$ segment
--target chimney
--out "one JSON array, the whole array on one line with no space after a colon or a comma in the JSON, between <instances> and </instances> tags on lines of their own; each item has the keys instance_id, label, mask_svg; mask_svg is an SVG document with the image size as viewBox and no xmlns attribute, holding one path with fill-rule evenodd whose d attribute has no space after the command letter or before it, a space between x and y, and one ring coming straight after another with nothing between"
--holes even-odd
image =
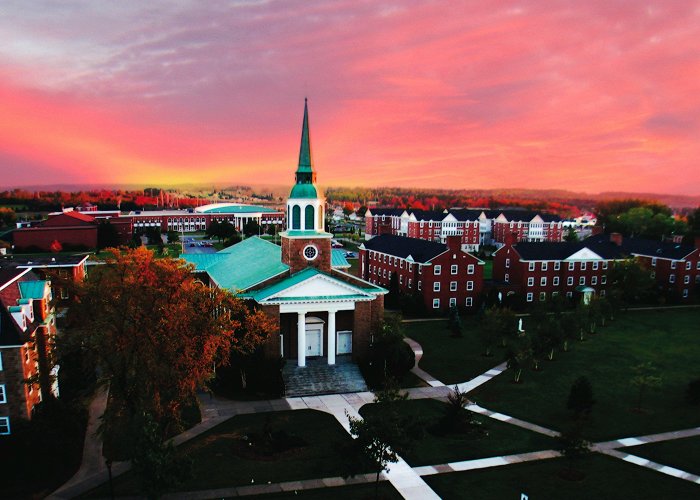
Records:
<instances>
[{"instance_id":1,"label":"chimney","mask_svg":"<svg viewBox=\"0 0 700 500\"><path fill-rule=\"evenodd\" d=\"M623 237L621 233L620 233L615 232L610 234L610 241L618 246L622 246Z\"/></svg>"},{"instance_id":2,"label":"chimney","mask_svg":"<svg viewBox=\"0 0 700 500\"><path fill-rule=\"evenodd\" d=\"M461 236L457 235L453 235L451 236L447 236L446 238L446 242L447 248L454 252L457 252L461 250Z\"/></svg>"}]
</instances>

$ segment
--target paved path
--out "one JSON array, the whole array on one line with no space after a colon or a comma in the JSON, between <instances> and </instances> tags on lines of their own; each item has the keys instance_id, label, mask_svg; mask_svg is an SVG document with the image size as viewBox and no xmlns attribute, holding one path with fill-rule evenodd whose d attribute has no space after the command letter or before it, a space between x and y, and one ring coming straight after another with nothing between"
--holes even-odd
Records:
<instances>
[{"instance_id":1,"label":"paved path","mask_svg":"<svg viewBox=\"0 0 700 500\"><path fill-rule=\"evenodd\" d=\"M663 465L641 457L616 450L606 450L600 452L602 453L620 459L633 464L651 469L677 478L695 483L700 485L700 476L672 467Z\"/></svg>"},{"instance_id":2,"label":"paved path","mask_svg":"<svg viewBox=\"0 0 700 500\"><path fill-rule=\"evenodd\" d=\"M432 387L444 386L445 384L436 379L422 369L418 367L419 362L423 355L423 351L422 347L419 343L412 339L405 337L404 342L408 344L414 353L415 357L415 362L414 366L411 370L415 375Z\"/></svg>"},{"instance_id":3,"label":"paved path","mask_svg":"<svg viewBox=\"0 0 700 500\"><path fill-rule=\"evenodd\" d=\"M541 451L503 456L499 456L470 460L449 463L445 464L415 467L414 470L422 476L479 469L532 461L561 457L560 453L554 450L544 450Z\"/></svg>"},{"instance_id":4,"label":"paved path","mask_svg":"<svg viewBox=\"0 0 700 500\"><path fill-rule=\"evenodd\" d=\"M618 440L596 443L595 447L595 451L601 451L618 448L636 446L645 444L684 438L698 436L700 435L700 427L688 429L641 436L637 437L623 438Z\"/></svg>"},{"instance_id":5,"label":"paved path","mask_svg":"<svg viewBox=\"0 0 700 500\"><path fill-rule=\"evenodd\" d=\"M516 418L511 416L486 409L474 403L470 403L467 407L470 411L504 422L532 431L552 437L556 437L559 436L559 432L528 422Z\"/></svg>"}]
</instances>

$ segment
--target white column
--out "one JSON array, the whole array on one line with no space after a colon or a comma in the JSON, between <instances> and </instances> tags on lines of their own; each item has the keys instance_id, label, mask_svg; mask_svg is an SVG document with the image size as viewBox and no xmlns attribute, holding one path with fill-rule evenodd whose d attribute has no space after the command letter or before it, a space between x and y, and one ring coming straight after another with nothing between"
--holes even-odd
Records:
<instances>
[{"instance_id":1,"label":"white column","mask_svg":"<svg viewBox=\"0 0 700 500\"><path fill-rule=\"evenodd\" d=\"M299 367L305 367L306 347L305 316L305 312L298 312L297 336L298 364Z\"/></svg>"},{"instance_id":2,"label":"white column","mask_svg":"<svg viewBox=\"0 0 700 500\"><path fill-rule=\"evenodd\" d=\"M328 358L328 365L334 365L336 360L335 361L336 353L336 311L332 310L328 312L328 329L327 333L328 337L328 346L327 350Z\"/></svg>"}]
</instances>

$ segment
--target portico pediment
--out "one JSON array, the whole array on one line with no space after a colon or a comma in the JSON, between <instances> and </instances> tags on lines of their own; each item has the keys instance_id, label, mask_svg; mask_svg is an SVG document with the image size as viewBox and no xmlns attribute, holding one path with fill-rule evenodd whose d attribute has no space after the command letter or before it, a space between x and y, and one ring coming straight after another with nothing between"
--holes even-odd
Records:
<instances>
[{"instance_id":1,"label":"portico pediment","mask_svg":"<svg viewBox=\"0 0 700 500\"><path fill-rule=\"evenodd\" d=\"M266 303L319 301L356 300L371 300L375 298L373 294L363 289L337 279L331 276L310 269L300 273L296 276L292 276L266 289L261 290L255 295L255 299L262 304Z\"/></svg>"},{"instance_id":2,"label":"portico pediment","mask_svg":"<svg viewBox=\"0 0 700 500\"><path fill-rule=\"evenodd\" d=\"M601 256L586 247L584 247L576 252L565 259L565 261L592 260L603 260Z\"/></svg>"}]
</instances>

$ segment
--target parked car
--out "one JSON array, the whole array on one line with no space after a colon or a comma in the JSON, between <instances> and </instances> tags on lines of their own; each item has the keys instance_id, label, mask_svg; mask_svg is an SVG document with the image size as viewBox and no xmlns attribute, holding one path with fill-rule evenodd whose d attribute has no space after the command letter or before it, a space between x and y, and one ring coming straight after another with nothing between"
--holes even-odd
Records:
<instances>
[{"instance_id":1,"label":"parked car","mask_svg":"<svg viewBox=\"0 0 700 500\"><path fill-rule=\"evenodd\" d=\"M189 247L196 247L196 244L195 243L191 243L190 242Z\"/></svg>"},{"instance_id":2,"label":"parked car","mask_svg":"<svg viewBox=\"0 0 700 500\"><path fill-rule=\"evenodd\" d=\"M345 253L345 255L346 257L353 258L357 257L356 253L351 251L349 251Z\"/></svg>"}]
</instances>

